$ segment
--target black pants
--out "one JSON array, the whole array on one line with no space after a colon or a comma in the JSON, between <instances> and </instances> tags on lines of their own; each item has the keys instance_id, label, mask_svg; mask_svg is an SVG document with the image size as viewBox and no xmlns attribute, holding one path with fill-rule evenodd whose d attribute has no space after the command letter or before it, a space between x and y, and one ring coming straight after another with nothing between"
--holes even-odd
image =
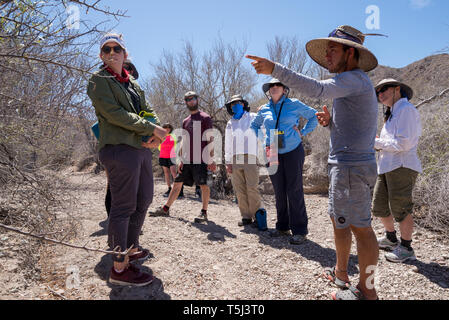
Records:
<instances>
[{"instance_id":1,"label":"black pants","mask_svg":"<svg viewBox=\"0 0 449 320\"><path fill-rule=\"evenodd\" d=\"M274 189L276 202L277 218L276 229L283 231L291 230L293 235L307 235L308 231L308 219L305 205L303 187L303 166L305 158L305 152L301 143L296 149L285 154L278 154L279 164L278 169L275 174L270 176Z\"/></svg>"},{"instance_id":2,"label":"black pants","mask_svg":"<svg viewBox=\"0 0 449 320\"><path fill-rule=\"evenodd\" d=\"M122 252L131 246L135 247L139 247L139 237L145 218L148 208L152 201L153 195L152 152L148 149L137 149L127 145L107 145L100 150L99 157L108 172L108 182L111 194L111 205L109 217L108 242L112 249L118 246ZM117 257L113 256L113 261L123 261L124 257Z\"/></svg>"}]
</instances>

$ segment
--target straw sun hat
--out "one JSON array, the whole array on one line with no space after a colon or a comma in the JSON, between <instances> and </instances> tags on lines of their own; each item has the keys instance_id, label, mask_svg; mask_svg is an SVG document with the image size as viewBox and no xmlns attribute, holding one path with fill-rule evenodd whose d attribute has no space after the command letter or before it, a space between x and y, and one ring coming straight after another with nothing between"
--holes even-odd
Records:
<instances>
[{"instance_id":1,"label":"straw sun hat","mask_svg":"<svg viewBox=\"0 0 449 320\"><path fill-rule=\"evenodd\" d=\"M378 35L385 36L380 34L364 34L360 31L348 25L344 25L338 27L330 33L327 38L320 38L309 41L306 45L306 49L310 57L318 64L327 69L328 65L326 58L326 51L329 40L330 41L343 44L357 49L359 53L359 68L366 72L370 71L377 67L378 63L377 59L374 54L369 51L363 44L366 36L369 35Z\"/></svg>"}]
</instances>

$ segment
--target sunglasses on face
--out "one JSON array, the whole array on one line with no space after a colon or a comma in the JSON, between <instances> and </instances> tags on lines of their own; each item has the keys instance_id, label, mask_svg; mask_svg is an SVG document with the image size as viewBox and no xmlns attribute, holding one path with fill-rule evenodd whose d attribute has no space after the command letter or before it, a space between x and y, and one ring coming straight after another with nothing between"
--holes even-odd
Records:
<instances>
[{"instance_id":1,"label":"sunglasses on face","mask_svg":"<svg viewBox=\"0 0 449 320\"><path fill-rule=\"evenodd\" d=\"M384 86L375 93L378 95L379 95L379 94L384 92L388 90L390 88L395 86L388 85L386 86Z\"/></svg>"},{"instance_id":2,"label":"sunglasses on face","mask_svg":"<svg viewBox=\"0 0 449 320\"><path fill-rule=\"evenodd\" d=\"M283 87L283 85L279 83L273 83L275 84L270 84L269 86L270 90L271 88L276 86Z\"/></svg>"},{"instance_id":3,"label":"sunglasses on face","mask_svg":"<svg viewBox=\"0 0 449 320\"><path fill-rule=\"evenodd\" d=\"M109 54L112 51L110 50L114 50L115 53L121 53L123 49L123 48L117 45L118 46L111 47L107 46L103 46L102 48L102 52L107 53L105 54Z\"/></svg>"},{"instance_id":4,"label":"sunglasses on face","mask_svg":"<svg viewBox=\"0 0 449 320\"><path fill-rule=\"evenodd\" d=\"M198 98L194 97L188 97L190 98L186 98L185 101L186 102L193 101L191 100L195 100Z\"/></svg>"}]
</instances>

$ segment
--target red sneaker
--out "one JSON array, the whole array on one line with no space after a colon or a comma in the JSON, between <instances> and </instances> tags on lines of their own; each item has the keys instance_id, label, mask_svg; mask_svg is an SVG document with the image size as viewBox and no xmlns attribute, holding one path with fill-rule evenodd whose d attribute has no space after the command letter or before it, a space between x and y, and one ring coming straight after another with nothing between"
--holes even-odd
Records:
<instances>
[{"instance_id":1,"label":"red sneaker","mask_svg":"<svg viewBox=\"0 0 449 320\"><path fill-rule=\"evenodd\" d=\"M128 256L129 260L129 262L142 261L143 261L147 260L150 256L150 251L147 249L140 249L140 251L139 251L135 254Z\"/></svg>"},{"instance_id":2,"label":"red sneaker","mask_svg":"<svg viewBox=\"0 0 449 320\"><path fill-rule=\"evenodd\" d=\"M149 284L153 282L154 278L153 276L147 273L141 271L136 267L130 264L123 272L119 273L116 272L112 266L109 281L112 285L113 284L125 286L144 286Z\"/></svg>"}]
</instances>

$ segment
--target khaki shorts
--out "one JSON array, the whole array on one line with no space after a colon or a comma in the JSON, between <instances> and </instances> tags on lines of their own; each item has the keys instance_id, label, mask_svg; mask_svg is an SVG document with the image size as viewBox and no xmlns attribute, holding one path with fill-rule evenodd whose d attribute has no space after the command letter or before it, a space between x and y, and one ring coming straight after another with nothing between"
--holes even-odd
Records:
<instances>
[{"instance_id":1,"label":"khaki shorts","mask_svg":"<svg viewBox=\"0 0 449 320\"><path fill-rule=\"evenodd\" d=\"M407 215L411 213L413 209L412 192L418 173L415 171L408 168L401 167L392 171L379 175L377 179L374 191L373 208L373 215L377 217L388 217L392 214L396 222L400 222L404 220Z\"/></svg>"},{"instance_id":2,"label":"khaki shorts","mask_svg":"<svg viewBox=\"0 0 449 320\"><path fill-rule=\"evenodd\" d=\"M329 187L329 214L334 221L337 229L344 229L350 226L361 228L366 228L371 226L372 217L371 216L371 196L377 175L377 170L376 163L372 163L365 165L357 166L328 164L328 174L330 182Z\"/></svg>"}]
</instances>

